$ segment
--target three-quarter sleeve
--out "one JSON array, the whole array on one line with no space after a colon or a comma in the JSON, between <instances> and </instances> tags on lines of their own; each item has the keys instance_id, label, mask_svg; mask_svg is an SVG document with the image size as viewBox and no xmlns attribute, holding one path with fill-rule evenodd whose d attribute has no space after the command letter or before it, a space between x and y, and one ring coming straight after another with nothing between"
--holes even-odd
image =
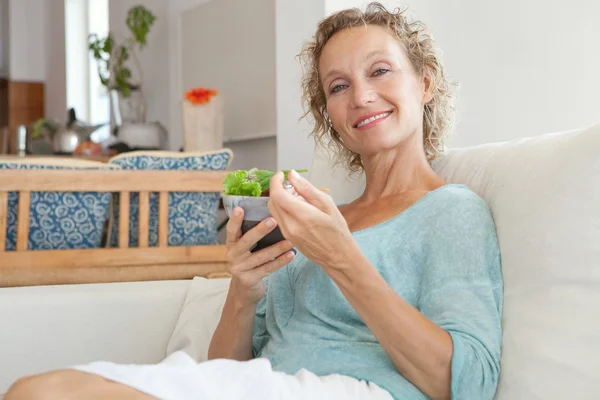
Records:
<instances>
[{"instance_id":1,"label":"three-quarter sleeve","mask_svg":"<svg viewBox=\"0 0 600 400\"><path fill-rule=\"evenodd\" d=\"M492 400L497 390L500 370L502 302L502 291L501 260L495 225L491 213L483 200L477 199L458 203L440 216L435 228L430 233L430 240L421 280L421 295L418 306L423 314L450 334L453 344L453 353L451 367L451 398L458 400L467 399Z\"/></svg>"}]
</instances>

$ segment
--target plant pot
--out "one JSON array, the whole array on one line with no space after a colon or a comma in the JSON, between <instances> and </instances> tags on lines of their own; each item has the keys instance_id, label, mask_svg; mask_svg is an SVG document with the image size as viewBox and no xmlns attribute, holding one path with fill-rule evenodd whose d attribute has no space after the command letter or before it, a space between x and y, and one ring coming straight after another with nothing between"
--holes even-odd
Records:
<instances>
[{"instance_id":1,"label":"plant pot","mask_svg":"<svg viewBox=\"0 0 600 400\"><path fill-rule=\"evenodd\" d=\"M111 101L116 125L119 126L131 123L136 124L146 122L146 102L144 97L142 91L135 87L132 87L130 95L126 97L117 89L112 89L110 95L111 95L110 99Z\"/></svg>"},{"instance_id":2,"label":"plant pot","mask_svg":"<svg viewBox=\"0 0 600 400\"><path fill-rule=\"evenodd\" d=\"M126 143L131 148L141 148L164 149L167 147L167 130L158 122L154 122L152 123L126 123L119 127L117 131L117 136L120 141Z\"/></svg>"},{"instance_id":3,"label":"plant pot","mask_svg":"<svg viewBox=\"0 0 600 400\"><path fill-rule=\"evenodd\" d=\"M240 206L244 211L244 218L241 229L243 235L262 221L271 216L270 212L267 205L271 197L261 197L241 196L225 195L223 198L223 203L228 216L231 217L234 208ZM278 225L277 227L260 240L250 252L254 252L268 247L285 239Z\"/></svg>"}]
</instances>

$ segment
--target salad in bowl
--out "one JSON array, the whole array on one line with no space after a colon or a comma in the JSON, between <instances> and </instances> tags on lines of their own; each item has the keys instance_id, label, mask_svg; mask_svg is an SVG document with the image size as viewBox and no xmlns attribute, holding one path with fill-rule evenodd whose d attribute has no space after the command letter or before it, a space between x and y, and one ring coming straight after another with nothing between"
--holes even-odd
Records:
<instances>
[{"instance_id":1,"label":"salad in bowl","mask_svg":"<svg viewBox=\"0 0 600 400\"><path fill-rule=\"evenodd\" d=\"M237 207L241 207L244 212L244 217L241 229L243 234L253 228L271 215L267 205L270 200L269 193L270 185L270 181L275 172L255 168L248 170L238 170L227 175L224 181L223 202L228 217L231 217L233 210ZM259 241L252 251L253 252L266 248L284 239L284 238L278 226ZM289 171L284 171L284 185L289 192L294 192L293 188L287 181ZM308 170L297 170L296 172L301 173L308 172Z\"/></svg>"}]
</instances>

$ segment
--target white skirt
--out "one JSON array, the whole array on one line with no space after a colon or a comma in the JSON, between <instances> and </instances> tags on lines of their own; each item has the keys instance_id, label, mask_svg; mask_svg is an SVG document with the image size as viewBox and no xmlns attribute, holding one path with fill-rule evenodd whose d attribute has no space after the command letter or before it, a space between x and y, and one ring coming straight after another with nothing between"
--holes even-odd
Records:
<instances>
[{"instance_id":1,"label":"white skirt","mask_svg":"<svg viewBox=\"0 0 600 400\"><path fill-rule=\"evenodd\" d=\"M198 363L185 352L177 351L158 364L146 365L128 365L102 361L77 366L70 368L102 376L109 380L123 384L160 399L167 400L201 400L205 399L244 400L308 399L313 400L394 400L389 393L375 384L336 374L320 377L304 369L292 375L272 370L270 362L266 359L259 358L248 361L239 361L220 359Z\"/></svg>"}]
</instances>

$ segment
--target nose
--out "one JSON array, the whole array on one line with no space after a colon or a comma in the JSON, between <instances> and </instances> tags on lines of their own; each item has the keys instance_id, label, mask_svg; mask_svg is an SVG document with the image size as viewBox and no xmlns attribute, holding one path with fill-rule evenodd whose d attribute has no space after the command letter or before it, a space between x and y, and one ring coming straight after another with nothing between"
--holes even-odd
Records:
<instances>
[{"instance_id":1,"label":"nose","mask_svg":"<svg viewBox=\"0 0 600 400\"><path fill-rule=\"evenodd\" d=\"M372 86L368 82L362 81L355 81L351 87L352 93L352 104L355 108L359 108L364 107L370 103L374 102L377 96L376 92Z\"/></svg>"}]
</instances>

